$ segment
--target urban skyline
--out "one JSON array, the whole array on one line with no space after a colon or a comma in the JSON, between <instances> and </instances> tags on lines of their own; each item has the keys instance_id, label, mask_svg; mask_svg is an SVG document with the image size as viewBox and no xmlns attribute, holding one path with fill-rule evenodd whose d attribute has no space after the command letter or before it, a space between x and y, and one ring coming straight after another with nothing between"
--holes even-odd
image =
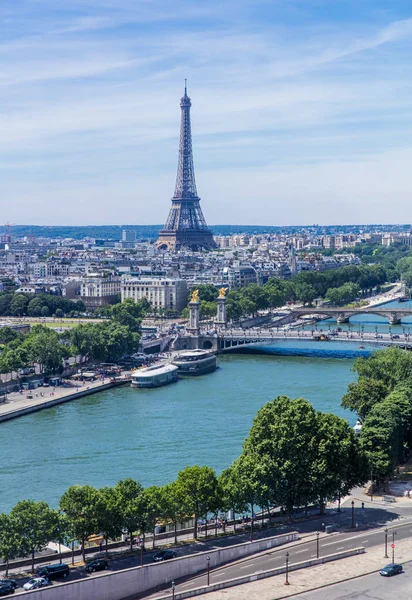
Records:
<instances>
[{"instance_id":1,"label":"urban skyline","mask_svg":"<svg viewBox=\"0 0 412 600\"><path fill-rule=\"evenodd\" d=\"M401 1L354 4L349 0L332 7L326 2L296 0L287 4L230 0L205 4L178 1L172 6L162 0L136 3L86 0L53 4L46 0L34 4L19 0L1 8L0 15L7 26L0 56L2 71L0 90L2 132L0 194L10 222L41 224L161 223L174 180L177 141L175 100L186 76L196 102L195 133L197 177L209 223L272 224L385 222L410 221L407 211L412 183L409 173L411 110L407 57L411 46L412 24L411 14Z\"/></svg>"}]
</instances>

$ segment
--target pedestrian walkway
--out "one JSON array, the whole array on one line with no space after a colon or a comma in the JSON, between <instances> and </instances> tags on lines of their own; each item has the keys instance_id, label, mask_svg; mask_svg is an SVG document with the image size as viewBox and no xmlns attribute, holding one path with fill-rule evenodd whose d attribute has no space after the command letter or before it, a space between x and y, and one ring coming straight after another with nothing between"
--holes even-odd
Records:
<instances>
[{"instance_id":1,"label":"pedestrian walkway","mask_svg":"<svg viewBox=\"0 0 412 600\"><path fill-rule=\"evenodd\" d=\"M8 393L6 402L0 404L0 422L4 421L57 404L64 402L102 390L121 384L123 382L118 380L112 384L110 378L105 378L107 379L78 384L74 384L69 387L59 386L55 388L49 387L45 388L41 387L34 390L19 392ZM123 384L128 380L125 375Z\"/></svg>"}]
</instances>

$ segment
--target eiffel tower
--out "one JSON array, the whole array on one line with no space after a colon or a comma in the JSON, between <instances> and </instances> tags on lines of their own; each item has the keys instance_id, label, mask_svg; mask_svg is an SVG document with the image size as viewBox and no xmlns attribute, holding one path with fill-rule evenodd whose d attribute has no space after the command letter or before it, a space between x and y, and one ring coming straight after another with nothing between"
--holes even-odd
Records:
<instances>
[{"instance_id":1,"label":"eiffel tower","mask_svg":"<svg viewBox=\"0 0 412 600\"><path fill-rule=\"evenodd\" d=\"M158 249L164 250L168 249L175 250L186 248L193 250L210 249L216 247L212 233L207 226L200 205L200 199L197 194L195 179L192 148L190 115L191 101L187 94L187 83L185 79L185 92L180 102L181 112L181 121L179 155L175 190L170 211L165 226L159 233L159 237L156 245Z\"/></svg>"}]
</instances>

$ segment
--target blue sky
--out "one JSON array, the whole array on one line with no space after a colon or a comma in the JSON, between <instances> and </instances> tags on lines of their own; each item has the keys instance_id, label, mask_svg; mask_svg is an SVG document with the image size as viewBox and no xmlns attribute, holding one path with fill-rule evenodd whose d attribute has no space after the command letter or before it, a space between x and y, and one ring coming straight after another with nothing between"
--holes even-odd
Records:
<instances>
[{"instance_id":1,"label":"blue sky","mask_svg":"<svg viewBox=\"0 0 412 600\"><path fill-rule=\"evenodd\" d=\"M26 224L147 224L165 222L175 182L180 118L179 102L186 76L192 103L192 124L197 187L208 223L271 224L412 222L412 3L406 0L5 0L0 5L0 206L4 221Z\"/></svg>"}]
</instances>

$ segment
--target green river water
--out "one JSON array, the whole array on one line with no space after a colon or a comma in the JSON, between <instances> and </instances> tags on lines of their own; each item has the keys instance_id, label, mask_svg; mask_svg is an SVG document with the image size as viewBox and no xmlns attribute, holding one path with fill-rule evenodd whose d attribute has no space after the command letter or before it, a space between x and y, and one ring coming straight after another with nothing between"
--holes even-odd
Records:
<instances>
[{"instance_id":1,"label":"green river water","mask_svg":"<svg viewBox=\"0 0 412 600\"><path fill-rule=\"evenodd\" d=\"M1 467L0 512L8 510L20 499L45 500L55 507L61 494L72 484L113 485L121 478L133 477L144 485L163 484L174 479L180 469L192 464L210 465L220 472L237 457L257 411L264 403L281 394L307 397L316 408L343 416L353 425L356 417L340 407L340 401L354 375L351 371L353 358L327 356L261 355L230 354L217 358L220 368L214 373L197 378L182 380L166 387L150 390L132 389L126 386L103 392L20 418L0 425Z\"/></svg>"}]
</instances>

